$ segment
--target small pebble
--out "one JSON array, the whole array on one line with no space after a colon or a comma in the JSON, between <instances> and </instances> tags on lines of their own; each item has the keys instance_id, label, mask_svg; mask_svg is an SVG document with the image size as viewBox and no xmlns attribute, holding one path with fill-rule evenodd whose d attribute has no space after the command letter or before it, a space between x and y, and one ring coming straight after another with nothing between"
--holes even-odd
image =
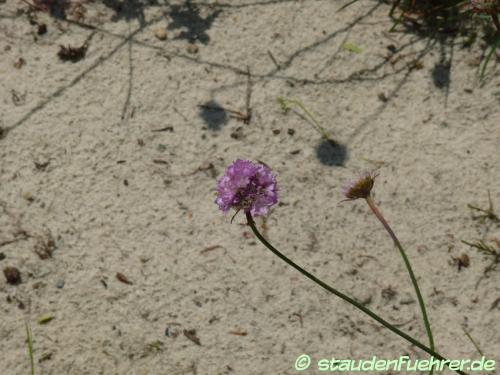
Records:
<instances>
[{"instance_id":1,"label":"small pebble","mask_svg":"<svg viewBox=\"0 0 500 375\"><path fill-rule=\"evenodd\" d=\"M34 201L34 197L33 197L32 193L28 192L24 192L22 195L22 196L25 200L29 202L33 202Z\"/></svg>"},{"instance_id":2,"label":"small pebble","mask_svg":"<svg viewBox=\"0 0 500 375\"><path fill-rule=\"evenodd\" d=\"M158 39L163 41L167 39L167 35L168 36L166 31L165 28L161 27L154 29L154 34L156 37Z\"/></svg>"},{"instance_id":3,"label":"small pebble","mask_svg":"<svg viewBox=\"0 0 500 375\"><path fill-rule=\"evenodd\" d=\"M195 44L189 44L187 47L187 52L192 54L196 54L197 53L199 49L197 45Z\"/></svg>"},{"instance_id":4,"label":"small pebble","mask_svg":"<svg viewBox=\"0 0 500 375\"><path fill-rule=\"evenodd\" d=\"M47 25L45 24L39 24L37 30L38 35L43 35L47 33Z\"/></svg>"},{"instance_id":5,"label":"small pebble","mask_svg":"<svg viewBox=\"0 0 500 375\"><path fill-rule=\"evenodd\" d=\"M392 45L388 45L387 48L391 53L396 53L397 51L397 50L396 46L391 44Z\"/></svg>"},{"instance_id":6,"label":"small pebble","mask_svg":"<svg viewBox=\"0 0 500 375\"><path fill-rule=\"evenodd\" d=\"M56 286L58 289L62 289L65 285L65 281L63 280L59 280L56 282Z\"/></svg>"},{"instance_id":7,"label":"small pebble","mask_svg":"<svg viewBox=\"0 0 500 375\"><path fill-rule=\"evenodd\" d=\"M383 102L387 102L389 100L385 94L385 93L382 92L377 95L379 100Z\"/></svg>"},{"instance_id":8,"label":"small pebble","mask_svg":"<svg viewBox=\"0 0 500 375\"><path fill-rule=\"evenodd\" d=\"M14 63L14 67L17 69L21 69L26 63L26 61L21 57Z\"/></svg>"},{"instance_id":9,"label":"small pebble","mask_svg":"<svg viewBox=\"0 0 500 375\"><path fill-rule=\"evenodd\" d=\"M456 259L458 264L458 269L460 272L461 268L466 267L466 268L470 266L470 259L467 254L463 253L461 256Z\"/></svg>"},{"instance_id":10,"label":"small pebble","mask_svg":"<svg viewBox=\"0 0 500 375\"><path fill-rule=\"evenodd\" d=\"M291 129L288 129L287 133L289 134L287 135L293 136L295 134L295 130L290 128Z\"/></svg>"},{"instance_id":11,"label":"small pebble","mask_svg":"<svg viewBox=\"0 0 500 375\"><path fill-rule=\"evenodd\" d=\"M2 252L0 252L0 261L4 260L6 257L6 255Z\"/></svg>"},{"instance_id":12,"label":"small pebble","mask_svg":"<svg viewBox=\"0 0 500 375\"><path fill-rule=\"evenodd\" d=\"M43 288L46 285L43 282L39 281L37 282L32 285L33 289L35 289L35 290Z\"/></svg>"},{"instance_id":13,"label":"small pebble","mask_svg":"<svg viewBox=\"0 0 500 375\"><path fill-rule=\"evenodd\" d=\"M360 301L363 305L367 305L371 303L372 301L372 297L373 296L369 295L365 297Z\"/></svg>"},{"instance_id":14,"label":"small pebble","mask_svg":"<svg viewBox=\"0 0 500 375\"><path fill-rule=\"evenodd\" d=\"M9 284L14 285L20 284L22 280L20 272L16 267L11 267L9 266L4 268L3 272L6 279Z\"/></svg>"}]
</instances>

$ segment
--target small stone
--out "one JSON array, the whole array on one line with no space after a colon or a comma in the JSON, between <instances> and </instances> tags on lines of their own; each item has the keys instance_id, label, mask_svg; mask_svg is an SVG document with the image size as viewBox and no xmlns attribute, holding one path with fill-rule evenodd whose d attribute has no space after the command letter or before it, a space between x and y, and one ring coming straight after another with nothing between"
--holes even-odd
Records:
<instances>
[{"instance_id":1,"label":"small stone","mask_svg":"<svg viewBox=\"0 0 500 375\"><path fill-rule=\"evenodd\" d=\"M154 29L154 34L156 37L158 39L163 41L167 39L168 36L166 31L165 28L161 27Z\"/></svg>"},{"instance_id":2,"label":"small stone","mask_svg":"<svg viewBox=\"0 0 500 375\"><path fill-rule=\"evenodd\" d=\"M464 266L465 268L469 267L470 263L470 259L467 254L463 253L460 257L456 258L457 263L459 272Z\"/></svg>"},{"instance_id":3,"label":"small stone","mask_svg":"<svg viewBox=\"0 0 500 375\"><path fill-rule=\"evenodd\" d=\"M33 202L34 201L34 197L33 197L32 193L28 192L24 192L22 195L22 196L25 200L29 202Z\"/></svg>"},{"instance_id":4,"label":"small stone","mask_svg":"<svg viewBox=\"0 0 500 375\"><path fill-rule=\"evenodd\" d=\"M280 129L275 129L272 131L274 135L279 135L281 131Z\"/></svg>"},{"instance_id":5,"label":"small stone","mask_svg":"<svg viewBox=\"0 0 500 375\"><path fill-rule=\"evenodd\" d=\"M198 53L199 48L198 47L196 44L189 44L187 47L187 52L191 54L195 54Z\"/></svg>"},{"instance_id":6,"label":"small stone","mask_svg":"<svg viewBox=\"0 0 500 375\"><path fill-rule=\"evenodd\" d=\"M9 266L4 268L3 272L6 279L9 284L14 285L20 284L22 280L20 272L16 267L11 267Z\"/></svg>"},{"instance_id":7,"label":"small stone","mask_svg":"<svg viewBox=\"0 0 500 375\"><path fill-rule=\"evenodd\" d=\"M238 127L230 134L231 138L235 139L239 139L243 137L243 129L242 127Z\"/></svg>"},{"instance_id":8,"label":"small stone","mask_svg":"<svg viewBox=\"0 0 500 375\"><path fill-rule=\"evenodd\" d=\"M372 296L370 295L365 296L360 302L363 304L361 305L367 305L371 303L372 301Z\"/></svg>"},{"instance_id":9,"label":"small stone","mask_svg":"<svg viewBox=\"0 0 500 375\"><path fill-rule=\"evenodd\" d=\"M387 300L392 300L397 294L398 293L394 290L389 286L390 287L384 288L381 292L382 298L386 299Z\"/></svg>"},{"instance_id":10,"label":"small stone","mask_svg":"<svg viewBox=\"0 0 500 375\"><path fill-rule=\"evenodd\" d=\"M291 129L288 129L287 133L289 134L287 135L293 136L295 134L295 130L290 128Z\"/></svg>"},{"instance_id":11,"label":"small stone","mask_svg":"<svg viewBox=\"0 0 500 375\"><path fill-rule=\"evenodd\" d=\"M0 261L4 260L6 257L6 255L2 252L0 252Z\"/></svg>"},{"instance_id":12,"label":"small stone","mask_svg":"<svg viewBox=\"0 0 500 375\"><path fill-rule=\"evenodd\" d=\"M47 25L43 23L41 24L39 24L37 30L37 34L39 35L43 35L47 33Z\"/></svg>"},{"instance_id":13,"label":"small stone","mask_svg":"<svg viewBox=\"0 0 500 375\"><path fill-rule=\"evenodd\" d=\"M43 288L46 285L43 282L39 281L37 282L32 285L33 289L35 289L35 290Z\"/></svg>"},{"instance_id":14,"label":"small stone","mask_svg":"<svg viewBox=\"0 0 500 375\"><path fill-rule=\"evenodd\" d=\"M379 100L385 103L386 102L389 100L385 94L386 93L381 92L377 95Z\"/></svg>"},{"instance_id":15,"label":"small stone","mask_svg":"<svg viewBox=\"0 0 500 375\"><path fill-rule=\"evenodd\" d=\"M58 289L62 289L65 285L65 281L63 280L59 280L56 282L56 286Z\"/></svg>"},{"instance_id":16,"label":"small stone","mask_svg":"<svg viewBox=\"0 0 500 375\"><path fill-rule=\"evenodd\" d=\"M21 57L14 63L14 67L17 69L21 69L26 63L26 61Z\"/></svg>"}]
</instances>

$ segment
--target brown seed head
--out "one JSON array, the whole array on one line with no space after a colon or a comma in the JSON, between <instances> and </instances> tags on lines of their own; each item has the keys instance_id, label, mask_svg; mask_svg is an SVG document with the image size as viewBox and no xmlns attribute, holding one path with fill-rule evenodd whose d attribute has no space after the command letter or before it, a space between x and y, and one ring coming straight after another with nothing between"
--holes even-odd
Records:
<instances>
[{"instance_id":1,"label":"brown seed head","mask_svg":"<svg viewBox=\"0 0 500 375\"><path fill-rule=\"evenodd\" d=\"M346 183L342 188L343 195L347 198L344 200L353 200L361 198L367 198L370 196L372 188L373 188L375 179L379 174L375 171L369 172L364 172L358 179L352 180Z\"/></svg>"}]
</instances>

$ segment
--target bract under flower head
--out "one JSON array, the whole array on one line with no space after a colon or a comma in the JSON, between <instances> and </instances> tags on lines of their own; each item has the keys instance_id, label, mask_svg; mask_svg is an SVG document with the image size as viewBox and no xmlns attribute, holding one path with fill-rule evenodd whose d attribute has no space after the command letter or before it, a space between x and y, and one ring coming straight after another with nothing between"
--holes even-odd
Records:
<instances>
[{"instance_id":1,"label":"bract under flower head","mask_svg":"<svg viewBox=\"0 0 500 375\"><path fill-rule=\"evenodd\" d=\"M367 198L369 197L374 184L374 181L378 174L376 171L371 171L369 172L364 172L358 179L352 180L346 183L342 188L342 192L346 199L344 200L353 200L361 198Z\"/></svg>"},{"instance_id":2,"label":"bract under flower head","mask_svg":"<svg viewBox=\"0 0 500 375\"><path fill-rule=\"evenodd\" d=\"M215 201L223 212L226 213L232 208L248 212L253 216L259 216L266 215L272 205L276 204L278 200L276 179L269 168L261 164L254 163L250 161L238 159L226 169L225 173L219 180L217 186L217 197Z\"/></svg>"}]
</instances>

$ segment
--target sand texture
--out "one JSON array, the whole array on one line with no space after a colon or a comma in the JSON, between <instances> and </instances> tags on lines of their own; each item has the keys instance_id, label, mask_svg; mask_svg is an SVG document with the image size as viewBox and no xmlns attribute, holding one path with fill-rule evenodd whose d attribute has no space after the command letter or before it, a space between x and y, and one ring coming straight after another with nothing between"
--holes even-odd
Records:
<instances>
[{"instance_id":1,"label":"sand texture","mask_svg":"<svg viewBox=\"0 0 500 375\"><path fill-rule=\"evenodd\" d=\"M25 322L31 324L36 374L293 375L295 358L303 353L318 358L395 358L408 353L414 360L428 355L297 273L269 252L252 234L243 214L224 216L214 203L216 182L230 163L239 158L265 162L277 174L280 200L269 216L256 222L267 238L290 258L426 344L427 338L412 286L402 260L390 238L362 200L341 203L341 184L363 171L380 168L373 192L375 200L407 250L426 301L438 351L452 359L481 358L464 328L484 353L500 367L500 264L485 272L496 260L461 242L482 240L492 247L500 248L499 218L467 207L489 208L488 190L496 213L500 216L500 77L494 56L482 85L477 74L486 45L481 40L465 49L460 35L449 34L432 37L401 28L390 34L389 5L378 1L362 0L337 13L347 1L316 0L138 1L94 1L66 11L69 22L45 12L28 13L23 1L3 0L0 9L0 268L16 267L22 280L14 286L0 272L0 373L4 375L30 374ZM336 143L326 142L297 105L284 112L276 98L300 99ZM77 61L64 61L58 56L61 46L74 46ZM303 374L319 374L311 368Z\"/></svg>"}]
</instances>

